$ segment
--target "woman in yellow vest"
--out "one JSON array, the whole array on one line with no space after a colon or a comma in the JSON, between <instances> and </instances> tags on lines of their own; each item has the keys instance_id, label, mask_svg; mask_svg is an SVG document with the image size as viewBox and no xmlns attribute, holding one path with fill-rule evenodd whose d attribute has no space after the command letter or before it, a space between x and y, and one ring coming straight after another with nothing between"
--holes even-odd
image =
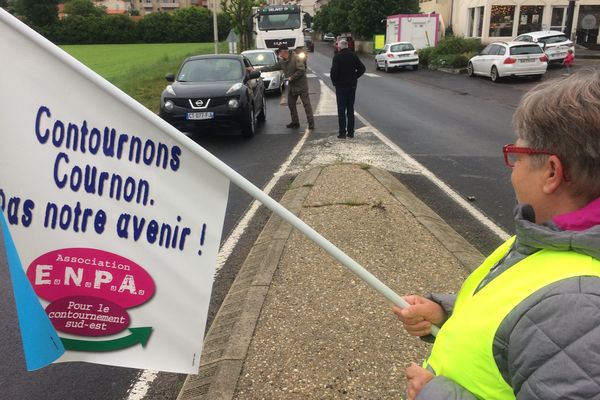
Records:
<instances>
[{"instance_id":1,"label":"woman in yellow vest","mask_svg":"<svg viewBox=\"0 0 600 400\"><path fill-rule=\"evenodd\" d=\"M414 364L406 370L409 400L475 399L504 400L600 399L600 70L588 70L572 75L566 79L549 81L535 88L524 97L514 115L513 123L517 137L516 142L503 148L505 162L512 170L511 179L519 205L515 209L516 235L497 249L484 263L469 276L456 296L405 297L411 306L405 309L393 308L409 333L416 336L428 336L432 323L442 327L422 368Z\"/></svg>"}]
</instances>

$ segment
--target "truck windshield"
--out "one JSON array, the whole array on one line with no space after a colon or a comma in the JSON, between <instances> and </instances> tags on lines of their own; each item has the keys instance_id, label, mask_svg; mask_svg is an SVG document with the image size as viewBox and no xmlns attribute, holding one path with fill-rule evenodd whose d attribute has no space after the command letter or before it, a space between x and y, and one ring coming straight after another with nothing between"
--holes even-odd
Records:
<instances>
[{"instance_id":1,"label":"truck windshield","mask_svg":"<svg viewBox=\"0 0 600 400\"><path fill-rule=\"evenodd\" d=\"M259 14L258 26L260 30L272 30L295 29L299 29L301 25L300 11L288 13L266 14Z\"/></svg>"}]
</instances>

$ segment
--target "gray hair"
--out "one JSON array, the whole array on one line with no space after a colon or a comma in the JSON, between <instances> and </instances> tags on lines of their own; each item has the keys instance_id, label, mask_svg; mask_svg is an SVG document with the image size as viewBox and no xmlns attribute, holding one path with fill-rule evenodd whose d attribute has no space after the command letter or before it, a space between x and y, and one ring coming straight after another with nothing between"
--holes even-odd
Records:
<instances>
[{"instance_id":1,"label":"gray hair","mask_svg":"<svg viewBox=\"0 0 600 400\"><path fill-rule=\"evenodd\" d=\"M345 39L341 39L338 44L339 49L343 49L348 48L348 41Z\"/></svg>"},{"instance_id":2,"label":"gray hair","mask_svg":"<svg viewBox=\"0 0 600 400\"><path fill-rule=\"evenodd\" d=\"M513 117L513 123L517 136L529 146L538 150L546 150L556 154L563 164L571 183L573 196L582 196L588 201L600 197L600 70L584 69L566 78L544 82L527 93L522 100Z\"/></svg>"}]
</instances>

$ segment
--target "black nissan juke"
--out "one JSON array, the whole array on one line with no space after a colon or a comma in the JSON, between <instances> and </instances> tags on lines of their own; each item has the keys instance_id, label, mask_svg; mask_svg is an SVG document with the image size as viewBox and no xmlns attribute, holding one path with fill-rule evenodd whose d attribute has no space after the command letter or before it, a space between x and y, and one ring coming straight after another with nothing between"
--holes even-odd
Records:
<instances>
[{"instance_id":1,"label":"black nissan juke","mask_svg":"<svg viewBox=\"0 0 600 400\"><path fill-rule=\"evenodd\" d=\"M264 94L264 87L259 71L252 71L252 65L246 57L239 55L203 55L188 58L184 61L176 77L171 72L165 76L170 83L161 94L160 115L163 119L182 131L209 131L216 126L240 126L243 134L249 137L254 136L257 121L264 121L266 117L266 104Z\"/></svg>"}]
</instances>

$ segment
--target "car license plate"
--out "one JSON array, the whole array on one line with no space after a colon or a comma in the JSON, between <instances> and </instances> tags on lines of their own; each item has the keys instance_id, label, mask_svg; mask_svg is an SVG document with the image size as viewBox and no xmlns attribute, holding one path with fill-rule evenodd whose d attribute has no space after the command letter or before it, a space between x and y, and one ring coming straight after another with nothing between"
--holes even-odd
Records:
<instances>
[{"instance_id":1,"label":"car license plate","mask_svg":"<svg viewBox=\"0 0 600 400\"><path fill-rule=\"evenodd\" d=\"M214 112L194 112L190 113L186 113L186 119L189 120L201 120L214 119Z\"/></svg>"},{"instance_id":2,"label":"car license plate","mask_svg":"<svg viewBox=\"0 0 600 400\"><path fill-rule=\"evenodd\" d=\"M402 57L407 57L410 55L408 54L397 54L397 57L401 58Z\"/></svg>"},{"instance_id":3,"label":"car license plate","mask_svg":"<svg viewBox=\"0 0 600 400\"><path fill-rule=\"evenodd\" d=\"M535 62L535 59L533 58L531 59L520 59L520 62L523 63L530 63Z\"/></svg>"}]
</instances>

